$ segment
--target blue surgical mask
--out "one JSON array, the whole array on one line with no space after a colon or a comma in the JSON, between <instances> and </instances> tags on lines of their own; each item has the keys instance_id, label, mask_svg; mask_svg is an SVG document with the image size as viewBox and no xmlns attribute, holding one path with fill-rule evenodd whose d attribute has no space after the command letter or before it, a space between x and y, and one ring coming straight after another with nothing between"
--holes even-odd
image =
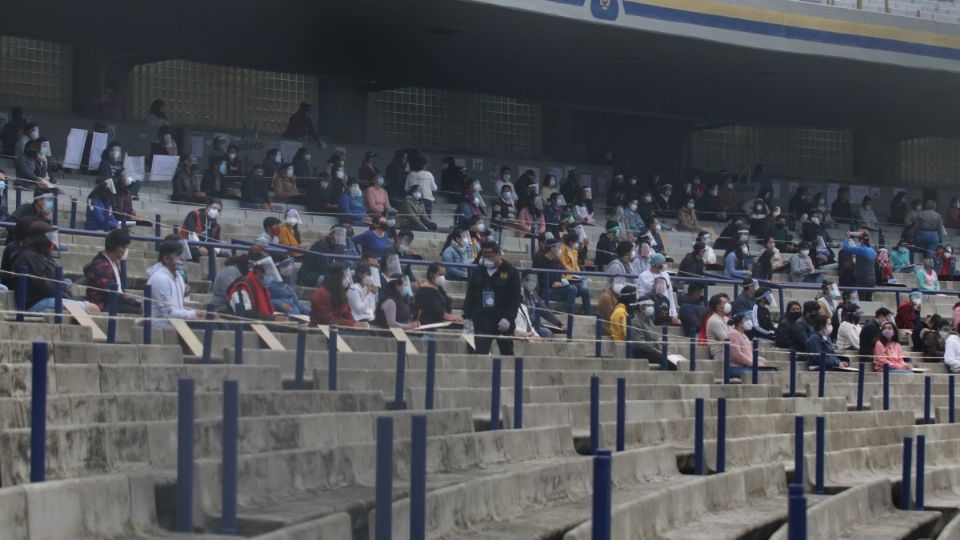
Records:
<instances>
[{"instance_id":1,"label":"blue surgical mask","mask_svg":"<svg viewBox=\"0 0 960 540\"><path fill-rule=\"evenodd\" d=\"M219 172L221 175L225 175L227 171L227 167L226 162L221 162L218 167Z\"/></svg>"},{"instance_id":2,"label":"blue surgical mask","mask_svg":"<svg viewBox=\"0 0 960 540\"><path fill-rule=\"evenodd\" d=\"M409 286L403 286L401 290L402 296L407 297L412 296L412 288Z\"/></svg>"},{"instance_id":3,"label":"blue surgical mask","mask_svg":"<svg viewBox=\"0 0 960 540\"><path fill-rule=\"evenodd\" d=\"M390 219L386 220L386 225L391 228L395 227L396 225L396 220L394 219Z\"/></svg>"},{"instance_id":4,"label":"blue surgical mask","mask_svg":"<svg viewBox=\"0 0 960 540\"><path fill-rule=\"evenodd\" d=\"M44 205L43 208L44 212L48 213L52 213L54 210L54 203L52 199L47 199L49 200L44 201Z\"/></svg>"}]
</instances>

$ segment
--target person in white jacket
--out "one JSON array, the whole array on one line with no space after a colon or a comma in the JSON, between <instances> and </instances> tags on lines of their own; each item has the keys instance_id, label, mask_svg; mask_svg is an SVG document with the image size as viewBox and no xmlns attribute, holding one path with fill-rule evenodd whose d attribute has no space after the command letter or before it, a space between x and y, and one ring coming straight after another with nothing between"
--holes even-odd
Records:
<instances>
[{"instance_id":1,"label":"person in white jacket","mask_svg":"<svg viewBox=\"0 0 960 540\"><path fill-rule=\"evenodd\" d=\"M158 254L158 262L147 269L148 280L147 284L151 289L152 308L151 315L151 325L155 328L173 328L169 319L197 319L205 316L204 312L197 310L189 309L184 306L185 283L177 270L177 262L182 259L183 246L178 242L167 240L160 243Z\"/></svg>"},{"instance_id":2,"label":"person in white jacket","mask_svg":"<svg viewBox=\"0 0 960 540\"><path fill-rule=\"evenodd\" d=\"M379 269L363 263L358 266L356 276L347 291L346 296L354 319L358 321L373 324L377 305L379 287L381 283Z\"/></svg>"},{"instance_id":3,"label":"person in white jacket","mask_svg":"<svg viewBox=\"0 0 960 540\"><path fill-rule=\"evenodd\" d=\"M951 373L956 373L960 372L960 336L953 332L950 332L945 343L944 362Z\"/></svg>"}]
</instances>

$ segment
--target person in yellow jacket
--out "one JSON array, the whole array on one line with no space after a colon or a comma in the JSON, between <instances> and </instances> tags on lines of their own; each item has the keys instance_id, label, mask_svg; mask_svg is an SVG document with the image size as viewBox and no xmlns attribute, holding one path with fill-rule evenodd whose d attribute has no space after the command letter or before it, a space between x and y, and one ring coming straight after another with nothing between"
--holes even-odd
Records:
<instances>
[{"instance_id":1,"label":"person in yellow jacket","mask_svg":"<svg viewBox=\"0 0 960 540\"><path fill-rule=\"evenodd\" d=\"M278 236L278 243L282 245L304 249L309 249L309 244L302 243L299 230L299 226L302 222L297 210L292 208L287 210L284 221L281 226ZM290 255L297 258L303 255L298 252L291 252Z\"/></svg>"},{"instance_id":2,"label":"person in yellow jacket","mask_svg":"<svg viewBox=\"0 0 960 540\"><path fill-rule=\"evenodd\" d=\"M625 342L627 339L627 330L632 306L636 301L636 287L628 285L623 287L618 297L618 302L612 313L609 326L611 338L616 342Z\"/></svg>"}]
</instances>

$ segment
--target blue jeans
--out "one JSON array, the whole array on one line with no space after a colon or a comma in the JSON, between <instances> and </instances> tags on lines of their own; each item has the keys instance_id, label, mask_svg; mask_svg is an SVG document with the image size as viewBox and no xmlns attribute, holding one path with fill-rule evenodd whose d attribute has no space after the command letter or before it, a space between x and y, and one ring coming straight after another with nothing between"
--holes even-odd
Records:
<instances>
[{"instance_id":1,"label":"blue jeans","mask_svg":"<svg viewBox=\"0 0 960 540\"><path fill-rule=\"evenodd\" d=\"M914 242L917 247L923 249L923 256L933 256L940 241L940 236L938 231L924 230L919 230L914 237Z\"/></svg>"},{"instance_id":2,"label":"blue jeans","mask_svg":"<svg viewBox=\"0 0 960 540\"><path fill-rule=\"evenodd\" d=\"M29 312L42 312L55 310L55 298L50 297L40 300L28 309ZM72 303L77 304L82 308L84 312L88 312L85 302L81 302L64 299L63 304Z\"/></svg>"},{"instance_id":3,"label":"blue jeans","mask_svg":"<svg viewBox=\"0 0 960 540\"><path fill-rule=\"evenodd\" d=\"M590 297L589 290L584 281L578 284L572 284L562 287L550 289L550 298L564 300L567 304L568 313L574 313L576 298L579 296L582 302L584 314L589 316L590 312Z\"/></svg>"}]
</instances>

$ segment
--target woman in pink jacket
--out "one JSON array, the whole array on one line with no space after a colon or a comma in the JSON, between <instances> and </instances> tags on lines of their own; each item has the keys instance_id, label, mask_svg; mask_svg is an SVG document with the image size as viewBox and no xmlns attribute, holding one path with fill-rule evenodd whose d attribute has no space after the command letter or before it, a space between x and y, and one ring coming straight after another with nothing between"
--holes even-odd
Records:
<instances>
[{"instance_id":1,"label":"woman in pink jacket","mask_svg":"<svg viewBox=\"0 0 960 540\"><path fill-rule=\"evenodd\" d=\"M874 349L874 371L879 372L883 371L885 365L889 366L891 372L900 373L912 373L912 368L905 360L898 336L898 331L894 323L890 322L885 322L881 328L881 332L877 339Z\"/></svg>"},{"instance_id":2,"label":"woman in pink jacket","mask_svg":"<svg viewBox=\"0 0 960 540\"><path fill-rule=\"evenodd\" d=\"M728 339L730 343L730 375L736 377L740 377L745 370L753 367L753 349L752 342L746 334L752 330L752 320L744 317L743 315L736 315L730 319L731 328L728 334ZM764 368L767 367L766 361L762 357L758 357L758 367Z\"/></svg>"}]
</instances>

